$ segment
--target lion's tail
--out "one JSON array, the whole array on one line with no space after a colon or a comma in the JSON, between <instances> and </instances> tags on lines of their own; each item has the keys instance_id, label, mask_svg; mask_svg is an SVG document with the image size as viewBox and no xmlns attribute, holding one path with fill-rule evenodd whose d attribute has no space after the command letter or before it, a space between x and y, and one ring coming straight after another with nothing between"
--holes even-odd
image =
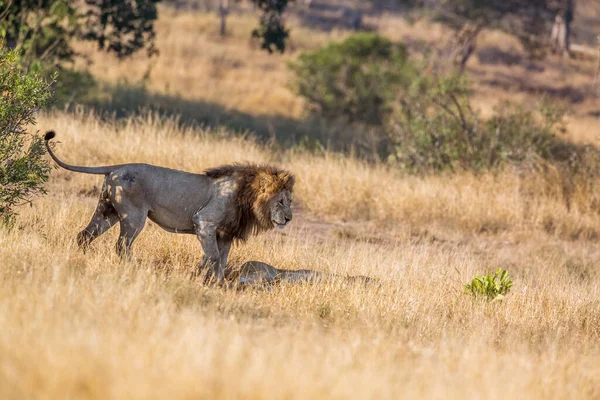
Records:
<instances>
[{"instance_id":1,"label":"lion's tail","mask_svg":"<svg viewBox=\"0 0 600 400\"><path fill-rule=\"evenodd\" d=\"M52 159L61 167L71 171L90 174L108 174L112 171L119 166L86 167L70 165L65 163L58 158L53 152L48 142L56 136L55 131L48 131L44 137L47 150Z\"/></svg>"}]
</instances>

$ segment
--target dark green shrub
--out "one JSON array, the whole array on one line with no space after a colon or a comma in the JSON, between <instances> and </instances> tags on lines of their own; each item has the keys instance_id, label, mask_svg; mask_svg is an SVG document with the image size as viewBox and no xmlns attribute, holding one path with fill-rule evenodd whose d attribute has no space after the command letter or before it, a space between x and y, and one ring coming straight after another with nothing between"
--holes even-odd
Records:
<instances>
[{"instance_id":1,"label":"dark green shrub","mask_svg":"<svg viewBox=\"0 0 600 400\"><path fill-rule=\"evenodd\" d=\"M444 77L424 73L415 77L409 89L399 96L397 107L392 117L388 131L390 146L388 159L400 165L405 169L413 172L424 171L439 171L447 169L456 169L472 155L478 145L474 134L477 130L478 120L470 108L468 101L468 87L464 78L455 75Z\"/></svg>"},{"instance_id":2,"label":"dark green shrub","mask_svg":"<svg viewBox=\"0 0 600 400\"><path fill-rule=\"evenodd\" d=\"M549 103L541 102L537 111L526 110L522 107L504 103L496 107L491 118L486 120L472 110L469 104L469 88L465 78L454 75L440 77L433 74L422 74L404 95L399 98L399 103L392 118L388 133L391 147L389 159L411 172L434 172L464 170L486 170L535 159L552 160L555 156L554 150L560 142L555 134L563 129L562 122L564 111L558 107L550 107Z\"/></svg>"},{"instance_id":3,"label":"dark green shrub","mask_svg":"<svg viewBox=\"0 0 600 400\"><path fill-rule=\"evenodd\" d=\"M349 37L341 43L331 44L321 49L303 54L291 67L295 74L295 85L299 94L308 100L313 110L330 121L341 118L354 133L352 146L371 159L385 159L407 171L415 173L467 170L475 171L488 170L538 160L554 163L572 159L574 150L555 135L564 129L562 122L564 109L543 101L533 110L505 103L499 105L490 118L485 119L470 107L470 88L466 78L456 74L440 75L426 57L421 63L410 62L403 45L394 43L373 33L361 33Z\"/></svg>"},{"instance_id":4,"label":"dark green shrub","mask_svg":"<svg viewBox=\"0 0 600 400\"><path fill-rule=\"evenodd\" d=\"M350 123L360 123L370 125L380 125L385 122L392 109L392 102L399 90L408 85L411 67L407 60L407 53L403 44L396 44L374 33L360 33L349 37L341 43L334 43L318 50L302 54L296 62L291 64L291 68L295 73L295 86L299 94L308 100L314 111L328 119L335 119L343 117Z\"/></svg>"},{"instance_id":5,"label":"dark green shrub","mask_svg":"<svg viewBox=\"0 0 600 400\"><path fill-rule=\"evenodd\" d=\"M38 71L23 72L19 64L19 55L16 50L4 51L0 46L0 217L6 222L10 222L14 215L14 207L31 201L32 196L44 192L43 185L47 180L50 167L43 157L45 153L45 148L41 137L27 133L26 128L35 124L35 113L49 104L52 98L52 82L41 78Z\"/></svg>"},{"instance_id":6,"label":"dark green shrub","mask_svg":"<svg viewBox=\"0 0 600 400\"><path fill-rule=\"evenodd\" d=\"M87 0L83 2L74 0L4 1L0 0L0 37L10 49L18 48L22 50L22 57L25 64L35 61L56 65L62 62L71 61L77 53L72 46L72 39L84 40L94 42L98 48L114 54L121 58L130 56L145 47L150 55L155 53L154 41L155 37L154 22L158 17L157 4L160 0Z\"/></svg>"}]
</instances>

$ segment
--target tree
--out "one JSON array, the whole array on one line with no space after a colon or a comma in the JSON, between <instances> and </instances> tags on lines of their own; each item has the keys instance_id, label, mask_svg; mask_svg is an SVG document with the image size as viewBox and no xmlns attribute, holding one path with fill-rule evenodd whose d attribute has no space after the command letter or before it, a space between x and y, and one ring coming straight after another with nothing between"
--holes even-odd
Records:
<instances>
[{"instance_id":1,"label":"tree","mask_svg":"<svg viewBox=\"0 0 600 400\"><path fill-rule=\"evenodd\" d=\"M251 3L260 10L261 14L258 27L252 31L252 37L261 41L261 47L271 53L275 50L281 52L285 52L286 41L289 35L289 30L285 28L283 21L283 14L287 7L289 2L295 0L251 0ZM227 18L230 12L230 0L218 0L218 9L220 25L219 31L221 36L226 36ZM242 0L232 0L232 2L238 3Z\"/></svg>"},{"instance_id":2,"label":"tree","mask_svg":"<svg viewBox=\"0 0 600 400\"><path fill-rule=\"evenodd\" d=\"M559 53L566 56L570 56L570 45L571 25L574 15L574 7L573 0L566 0L563 6L558 9L552 29L550 40L551 51L554 53Z\"/></svg>"},{"instance_id":3,"label":"tree","mask_svg":"<svg viewBox=\"0 0 600 400\"><path fill-rule=\"evenodd\" d=\"M22 61L26 63L35 60L42 61L57 66L61 63L72 61L76 54L70 44L70 39L75 38L96 42L99 49L115 54L121 58L129 56L145 47L150 56L156 52L154 45L155 34L154 23L157 18L157 4L162 0L0 0L0 38L4 40L9 48L23 48ZM289 30L284 27L283 14L291 0L251 0L261 12L259 26L252 32L252 36L260 40L262 48L270 52L274 50L284 52ZM221 16L221 35L225 34L226 20L229 10L229 0L221 0L219 9Z\"/></svg>"},{"instance_id":4,"label":"tree","mask_svg":"<svg viewBox=\"0 0 600 400\"><path fill-rule=\"evenodd\" d=\"M154 22L158 17L156 5L162 0L85 0L86 8L83 20L82 39L95 41L100 49L115 53L119 57L127 57L141 49L146 48L150 56L156 52L154 45L155 34L154 27Z\"/></svg>"},{"instance_id":5,"label":"tree","mask_svg":"<svg viewBox=\"0 0 600 400\"><path fill-rule=\"evenodd\" d=\"M72 61L75 53L70 43L71 38L96 42L99 49L115 54L119 57L127 57L145 47L151 55L155 52L154 43L155 34L153 25L157 17L156 4L161 0L0 0L0 39L4 40L9 49L19 48L23 50L22 58L24 63L40 61L56 65L62 62Z\"/></svg>"},{"instance_id":6,"label":"tree","mask_svg":"<svg viewBox=\"0 0 600 400\"><path fill-rule=\"evenodd\" d=\"M545 52L550 23L558 13L565 16L565 20L569 25L572 20L573 0L428 0L421 4L421 8L433 8L435 17L439 20L455 29L457 33L454 42L453 57L456 64L463 69L474 49L476 37L482 29L499 29L517 37L533 57L541 57Z\"/></svg>"},{"instance_id":7,"label":"tree","mask_svg":"<svg viewBox=\"0 0 600 400\"><path fill-rule=\"evenodd\" d=\"M220 22L220 35L225 37L226 33L226 20L227 16L229 13L229 1L227 0L220 0L219 6Z\"/></svg>"},{"instance_id":8,"label":"tree","mask_svg":"<svg viewBox=\"0 0 600 400\"><path fill-rule=\"evenodd\" d=\"M252 31L252 36L261 40L261 47L270 53L275 49L281 52L285 52L286 41L289 35L289 30L284 27L283 20L283 14L286 9L289 2L294 0L252 0L262 13L260 20L259 27Z\"/></svg>"},{"instance_id":9,"label":"tree","mask_svg":"<svg viewBox=\"0 0 600 400\"><path fill-rule=\"evenodd\" d=\"M35 124L35 113L49 104L52 98L51 81L45 80L35 71L23 72L20 63L18 50L5 51L0 41L0 197L0 216L4 222L10 222L15 214L14 208L20 204L30 202L33 196L44 192L43 184L47 181L50 167L44 158L45 150L42 139L36 135L27 134L26 127Z\"/></svg>"}]
</instances>

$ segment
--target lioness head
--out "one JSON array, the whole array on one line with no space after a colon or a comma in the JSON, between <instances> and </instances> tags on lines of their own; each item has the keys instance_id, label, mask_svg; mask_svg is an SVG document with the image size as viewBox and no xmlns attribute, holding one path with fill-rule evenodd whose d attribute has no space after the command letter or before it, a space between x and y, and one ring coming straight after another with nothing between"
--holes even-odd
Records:
<instances>
[{"instance_id":1,"label":"lioness head","mask_svg":"<svg viewBox=\"0 0 600 400\"><path fill-rule=\"evenodd\" d=\"M271 222L272 222L274 227L283 228L288 222L292 220L292 215L291 204L292 200L291 196L291 192L287 190L283 190L275 195L271 200L269 205Z\"/></svg>"}]
</instances>

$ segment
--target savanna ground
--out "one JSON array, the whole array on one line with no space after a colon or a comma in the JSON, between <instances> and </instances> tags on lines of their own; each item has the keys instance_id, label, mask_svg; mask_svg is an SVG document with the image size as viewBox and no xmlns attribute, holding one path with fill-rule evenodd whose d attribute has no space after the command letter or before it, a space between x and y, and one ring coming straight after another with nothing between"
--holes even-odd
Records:
<instances>
[{"instance_id":1,"label":"savanna ground","mask_svg":"<svg viewBox=\"0 0 600 400\"><path fill-rule=\"evenodd\" d=\"M38 128L58 131L57 155L71 163L90 165L129 162L146 162L191 171L234 161L272 162L292 170L297 176L294 222L284 230L267 233L233 248L230 263L235 266L254 258L287 269L311 268L342 274L362 274L380 279L381 286L346 285L341 282L313 285L284 285L265 290L235 291L203 286L189 275L202 258L200 247L194 236L168 234L150 223L134 246L134 261L122 264L114 252L116 228L97 240L85 255L75 247L75 234L87 224L97 199L101 177L55 170L45 196L22 208L14 229L0 228L0 399L50 398L416 398L600 398L600 254L600 214L590 201L599 197L592 185L565 190L560 178L547 171L531 175L512 170L475 176L469 173L423 177L404 175L382 164L371 164L330 152L319 154L262 143L249 133L242 137L227 128L187 127L178 120L147 111L124 119L100 118L88 110L40 114ZM248 33L256 19L232 15L230 37L218 39L216 16L163 9L157 30L161 55L154 60L143 90L123 90L123 78L134 84L148 71L149 62L142 57L122 62L92 54L92 72L106 82L107 104L116 112L123 103L151 104L216 125L240 126L277 135L307 131L315 123L304 119L304 103L289 90L286 62L299 52L345 36L343 29L325 33L294 25L292 51L283 56L264 54L248 46ZM490 109L499 98L528 103L537 91L556 94L583 93L582 98L571 101L568 137L578 142L595 143L600 124L594 114L593 63L552 59L542 72L519 64L488 66L476 57L468 69L475 82L476 106ZM477 301L463 293L462 285L474 276L498 268L508 269L516 284L502 302ZM384 16L372 21L380 32L396 39L438 41L445 31L437 26L410 26L397 17ZM481 45L517 52L507 37L488 32Z\"/></svg>"}]
</instances>

